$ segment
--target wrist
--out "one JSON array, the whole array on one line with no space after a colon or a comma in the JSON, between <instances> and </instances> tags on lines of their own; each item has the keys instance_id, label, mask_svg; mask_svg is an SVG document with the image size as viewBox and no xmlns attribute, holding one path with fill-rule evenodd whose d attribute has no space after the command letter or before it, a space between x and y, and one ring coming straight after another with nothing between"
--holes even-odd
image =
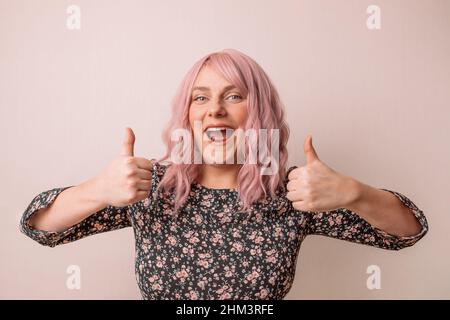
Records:
<instances>
[{"instance_id":1,"label":"wrist","mask_svg":"<svg viewBox=\"0 0 450 320\"><path fill-rule=\"evenodd\" d=\"M345 205L344 203L344 207L352 211L357 211L361 205L364 199L365 189L365 185L362 183L351 177L346 176L348 177L345 177L345 186L344 191L345 189L348 196Z\"/></svg>"},{"instance_id":2,"label":"wrist","mask_svg":"<svg viewBox=\"0 0 450 320\"><path fill-rule=\"evenodd\" d=\"M85 182L80 186L82 186L86 196L86 199L91 202L96 204L96 206L100 208L104 208L108 206L109 205L104 196L103 185L103 183L100 177L96 176L96 177L90 179Z\"/></svg>"}]
</instances>

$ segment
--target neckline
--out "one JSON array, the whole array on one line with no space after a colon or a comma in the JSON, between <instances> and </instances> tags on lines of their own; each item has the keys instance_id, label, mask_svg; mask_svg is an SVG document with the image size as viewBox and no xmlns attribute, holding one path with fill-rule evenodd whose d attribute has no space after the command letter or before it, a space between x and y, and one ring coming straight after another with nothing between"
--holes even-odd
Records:
<instances>
[{"instance_id":1,"label":"neckline","mask_svg":"<svg viewBox=\"0 0 450 320\"><path fill-rule=\"evenodd\" d=\"M238 192L237 188L213 188L207 187L197 182L194 182L193 185L198 189L210 192L217 192L221 193L225 192L236 193Z\"/></svg>"}]
</instances>

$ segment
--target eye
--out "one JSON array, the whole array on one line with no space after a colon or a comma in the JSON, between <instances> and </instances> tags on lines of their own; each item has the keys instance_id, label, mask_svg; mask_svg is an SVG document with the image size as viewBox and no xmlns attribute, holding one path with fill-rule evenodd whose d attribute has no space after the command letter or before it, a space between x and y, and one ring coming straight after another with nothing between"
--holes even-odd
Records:
<instances>
[{"instance_id":1,"label":"eye","mask_svg":"<svg viewBox=\"0 0 450 320\"><path fill-rule=\"evenodd\" d=\"M195 98L194 101L206 101L204 100L199 100L199 98L201 98L205 99L207 98L203 96L199 96Z\"/></svg>"},{"instance_id":2,"label":"eye","mask_svg":"<svg viewBox=\"0 0 450 320\"><path fill-rule=\"evenodd\" d=\"M236 98L231 100L241 99L243 98L239 95L233 94L235 95L231 95L227 98L236 97L238 98Z\"/></svg>"}]
</instances>

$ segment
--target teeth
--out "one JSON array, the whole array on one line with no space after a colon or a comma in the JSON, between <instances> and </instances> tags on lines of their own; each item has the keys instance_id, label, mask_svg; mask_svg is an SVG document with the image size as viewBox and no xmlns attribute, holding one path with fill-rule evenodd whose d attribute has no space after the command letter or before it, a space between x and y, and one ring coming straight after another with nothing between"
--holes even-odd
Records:
<instances>
[{"instance_id":1,"label":"teeth","mask_svg":"<svg viewBox=\"0 0 450 320\"><path fill-rule=\"evenodd\" d=\"M218 131L225 130L228 128L226 127L211 127L213 128L208 128L207 131Z\"/></svg>"},{"instance_id":2,"label":"teeth","mask_svg":"<svg viewBox=\"0 0 450 320\"><path fill-rule=\"evenodd\" d=\"M220 141L224 140L232 135L233 131L233 129L228 127L215 127L213 128L208 128L205 132L209 139L209 140L214 141L218 140Z\"/></svg>"}]
</instances>

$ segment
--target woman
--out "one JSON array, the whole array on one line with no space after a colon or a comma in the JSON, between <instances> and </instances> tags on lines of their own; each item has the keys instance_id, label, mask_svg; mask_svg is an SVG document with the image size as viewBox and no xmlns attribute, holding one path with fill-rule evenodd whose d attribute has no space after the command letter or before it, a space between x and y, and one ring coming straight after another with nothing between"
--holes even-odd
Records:
<instances>
[{"instance_id":1,"label":"woman","mask_svg":"<svg viewBox=\"0 0 450 320\"><path fill-rule=\"evenodd\" d=\"M236 50L229 49L207 55L196 63L184 78L173 102L172 117L163 135L168 151L159 161L134 157L134 134L128 127L122 153L98 176L79 185L48 190L36 196L23 214L20 230L43 245L52 247L102 232L133 226L137 246L135 269L143 299L282 299L289 291L293 282L300 245L307 235L317 234L391 250L398 250L412 245L424 236L428 229L427 221L423 213L405 195L384 189L377 189L334 171L320 160L308 135L304 145L306 166L286 169L288 128L284 120L284 111L276 90L266 74L254 60ZM267 161L250 162L255 146L247 140L243 163L236 160L243 150L226 142L235 141L237 131L266 129L277 135L271 146L278 152ZM174 131L183 129L194 135L194 139L181 135L182 139L174 139ZM188 161L200 150L202 163ZM259 139L259 146L269 147L268 139ZM172 156L182 154L184 160L175 162ZM200 125L200 135L193 132Z\"/></svg>"}]
</instances>

